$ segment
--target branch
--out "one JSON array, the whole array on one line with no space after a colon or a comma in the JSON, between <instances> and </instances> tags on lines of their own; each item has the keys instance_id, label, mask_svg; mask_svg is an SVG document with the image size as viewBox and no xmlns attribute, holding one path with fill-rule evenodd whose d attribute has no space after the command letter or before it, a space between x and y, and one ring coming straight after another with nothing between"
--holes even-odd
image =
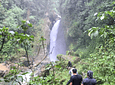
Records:
<instances>
[{"instance_id":1,"label":"branch","mask_svg":"<svg viewBox=\"0 0 115 85\"><path fill-rule=\"evenodd\" d=\"M45 53L44 41L42 39L42 44L44 51L44 55Z\"/></svg>"},{"instance_id":2,"label":"branch","mask_svg":"<svg viewBox=\"0 0 115 85\"><path fill-rule=\"evenodd\" d=\"M5 36L6 38L5 34L4 36L2 32L3 39L2 40L2 45L0 49L0 51L2 51L5 41Z\"/></svg>"},{"instance_id":3,"label":"branch","mask_svg":"<svg viewBox=\"0 0 115 85\"><path fill-rule=\"evenodd\" d=\"M40 51L41 46L40 44L38 51L38 52L35 58L38 56Z\"/></svg>"},{"instance_id":4,"label":"branch","mask_svg":"<svg viewBox=\"0 0 115 85\"><path fill-rule=\"evenodd\" d=\"M25 45L25 44L24 42L24 46L26 53L27 58L28 66L30 66L30 64L29 61L30 63L28 55L28 50Z\"/></svg>"},{"instance_id":5,"label":"branch","mask_svg":"<svg viewBox=\"0 0 115 85\"><path fill-rule=\"evenodd\" d=\"M41 62L48 56L46 55L38 64L33 67L37 67L40 63L41 65Z\"/></svg>"},{"instance_id":6,"label":"branch","mask_svg":"<svg viewBox=\"0 0 115 85\"><path fill-rule=\"evenodd\" d=\"M14 80L20 84L18 85L21 85L21 81L20 83L18 80Z\"/></svg>"},{"instance_id":7,"label":"branch","mask_svg":"<svg viewBox=\"0 0 115 85\"><path fill-rule=\"evenodd\" d=\"M36 67L46 58L48 54L47 54L38 64L33 67ZM54 48L55 47L53 47L51 52L49 54L52 54L52 52Z\"/></svg>"}]
</instances>

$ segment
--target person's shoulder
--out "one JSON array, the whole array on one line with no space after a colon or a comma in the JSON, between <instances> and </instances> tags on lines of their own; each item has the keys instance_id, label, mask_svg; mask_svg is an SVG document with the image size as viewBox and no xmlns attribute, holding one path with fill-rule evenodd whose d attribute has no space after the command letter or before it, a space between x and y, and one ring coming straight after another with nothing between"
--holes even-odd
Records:
<instances>
[{"instance_id":1,"label":"person's shoulder","mask_svg":"<svg viewBox=\"0 0 115 85\"><path fill-rule=\"evenodd\" d=\"M70 79L74 79L75 77L73 74L70 78Z\"/></svg>"},{"instance_id":2,"label":"person's shoulder","mask_svg":"<svg viewBox=\"0 0 115 85\"><path fill-rule=\"evenodd\" d=\"M81 75L77 74L79 77L83 77Z\"/></svg>"},{"instance_id":3,"label":"person's shoulder","mask_svg":"<svg viewBox=\"0 0 115 85\"><path fill-rule=\"evenodd\" d=\"M84 80L83 78L83 83L85 83L89 81L89 78L85 78Z\"/></svg>"},{"instance_id":4,"label":"person's shoulder","mask_svg":"<svg viewBox=\"0 0 115 85\"><path fill-rule=\"evenodd\" d=\"M76 75L72 75L71 78L76 78L78 76Z\"/></svg>"},{"instance_id":5,"label":"person's shoulder","mask_svg":"<svg viewBox=\"0 0 115 85\"><path fill-rule=\"evenodd\" d=\"M71 78L74 78L76 76L72 75Z\"/></svg>"},{"instance_id":6,"label":"person's shoulder","mask_svg":"<svg viewBox=\"0 0 115 85\"><path fill-rule=\"evenodd\" d=\"M97 80L95 79L93 78L93 80Z\"/></svg>"},{"instance_id":7,"label":"person's shoulder","mask_svg":"<svg viewBox=\"0 0 115 85\"><path fill-rule=\"evenodd\" d=\"M74 76L76 77L74 78L78 77L76 78L82 79L82 76L78 74Z\"/></svg>"},{"instance_id":8,"label":"person's shoulder","mask_svg":"<svg viewBox=\"0 0 115 85\"><path fill-rule=\"evenodd\" d=\"M85 78L83 81L84 83L88 83L89 81L96 84L96 79Z\"/></svg>"},{"instance_id":9,"label":"person's shoulder","mask_svg":"<svg viewBox=\"0 0 115 85\"><path fill-rule=\"evenodd\" d=\"M96 82L96 79L93 78L92 81L95 82Z\"/></svg>"},{"instance_id":10,"label":"person's shoulder","mask_svg":"<svg viewBox=\"0 0 115 85\"><path fill-rule=\"evenodd\" d=\"M89 80L89 78L85 78L84 81L87 80Z\"/></svg>"}]
</instances>

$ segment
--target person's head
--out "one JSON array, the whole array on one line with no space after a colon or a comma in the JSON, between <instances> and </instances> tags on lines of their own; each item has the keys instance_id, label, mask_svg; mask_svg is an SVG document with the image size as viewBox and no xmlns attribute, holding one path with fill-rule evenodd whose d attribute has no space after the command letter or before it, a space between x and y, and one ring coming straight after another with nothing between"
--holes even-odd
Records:
<instances>
[{"instance_id":1,"label":"person's head","mask_svg":"<svg viewBox=\"0 0 115 85\"><path fill-rule=\"evenodd\" d=\"M93 73L90 69L87 73L87 75L89 78L93 78Z\"/></svg>"},{"instance_id":2,"label":"person's head","mask_svg":"<svg viewBox=\"0 0 115 85\"><path fill-rule=\"evenodd\" d=\"M73 69L72 71L73 73L77 73L77 69Z\"/></svg>"}]
</instances>

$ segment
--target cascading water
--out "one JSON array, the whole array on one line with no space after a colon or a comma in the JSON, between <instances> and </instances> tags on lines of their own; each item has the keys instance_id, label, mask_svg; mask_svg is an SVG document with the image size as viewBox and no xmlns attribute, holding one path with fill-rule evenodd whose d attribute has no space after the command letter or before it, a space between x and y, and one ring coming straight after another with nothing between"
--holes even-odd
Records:
<instances>
[{"instance_id":1,"label":"cascading water","mask_svg":"<svg viewBox=\"0 0 115 85\"><path fill-rule=\"evenodd\" d=\"M54 25L51 31L50 36L50 52L51 52L50 56L50 60L55 62L56 60L57 62L57 57L55 57L59 54L66 54L66 45L64 37L64 33L63 29L62 29L60 24L60 20L58 20Z\"/></svg>"}]
</instances>

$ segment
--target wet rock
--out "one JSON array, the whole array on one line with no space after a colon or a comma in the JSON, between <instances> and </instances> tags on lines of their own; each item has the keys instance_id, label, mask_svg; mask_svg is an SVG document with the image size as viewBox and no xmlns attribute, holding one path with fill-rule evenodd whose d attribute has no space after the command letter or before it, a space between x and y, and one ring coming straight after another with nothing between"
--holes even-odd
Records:
<instances>
[{"instance_id":1,"label":"wet rock","mask_svg":"<svg viewBox=\"0 0 115 85\"><path fill-rule=\"evenodd\" d=\"M30 65L30 61L28 64L28 61L24 61L23 64L24 66L28 67Z\"/></svg>"},{"instance_id":2,"label":"wet rock","mask_svg":"<svg viewBox=\"0 0 115 85\"><path fill-rule=\"evenodd\" d=\"M0 70L0 77L3 77L5 74L6 73L2 70Z\"/></svg>"},{"instance_id":3,"label":"wet rock","mask_svg":"<svg viewBox=\"0 0 115 85\"><path fill-rule=\"evenodd\" d=\"M1 63L0 66L0 77L4 77L9 71L9 69L8 69L6 65L5 67L5 63Z\"/></svg>"}]
</instances>

